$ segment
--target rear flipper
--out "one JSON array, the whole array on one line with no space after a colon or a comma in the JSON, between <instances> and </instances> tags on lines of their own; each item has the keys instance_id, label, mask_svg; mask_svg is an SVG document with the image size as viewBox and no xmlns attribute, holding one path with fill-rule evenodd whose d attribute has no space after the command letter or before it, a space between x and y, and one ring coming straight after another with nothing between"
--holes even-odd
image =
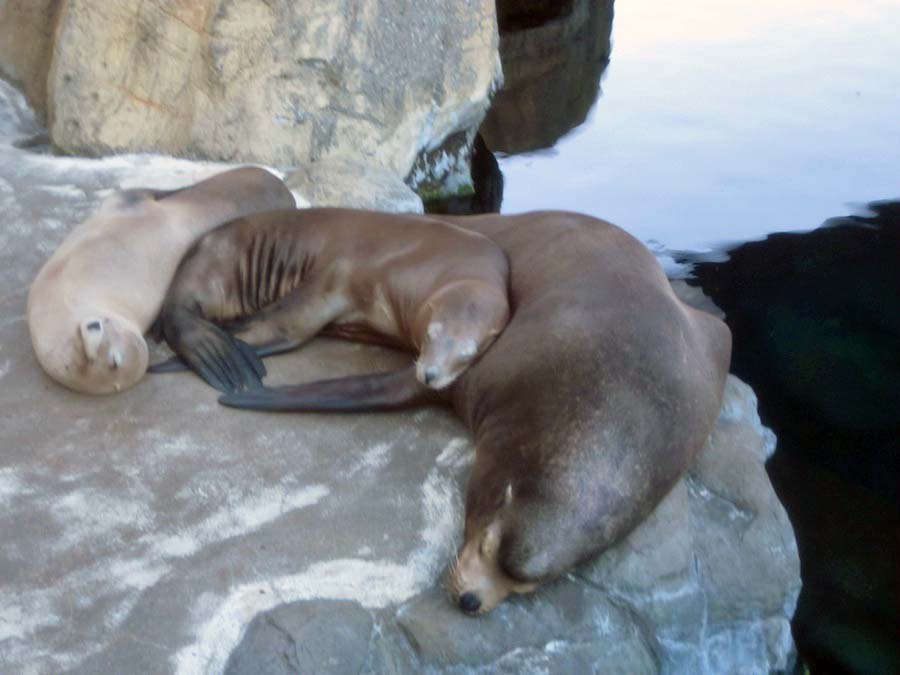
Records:
<instances>
[{"instance_id":1,"label":"rear flipper","mask_svg":"<svg viewBox=\"0 0 900 675\"><path fill-rule=\"evenodd\" d=\"M181 308L164 308L160 318L163 336L168 344L186 365L216 389L227 393L246 388L262 388L261 378L265 375L265 367L249 345L238 340L208 321ZM152 372L171 372L179 369L169 361L151 367Z\"/></svg>"},{"instance_id":2,"label":"rear flipper","mask_svg":"<svg viewBox=\"0 0 900 675\"><path fill-rule=\"evenodd\" d=\"M353 412L395 410L416 406L440 403L446 400L441 394L419 382L415 376L415 368L411 366L400 370L379 374L355 376L320 381L299 385L274 388L263 388L252 391L228 394L219 398L219 402L230 407L268 411Z\"/></svg>"}]
</instances>

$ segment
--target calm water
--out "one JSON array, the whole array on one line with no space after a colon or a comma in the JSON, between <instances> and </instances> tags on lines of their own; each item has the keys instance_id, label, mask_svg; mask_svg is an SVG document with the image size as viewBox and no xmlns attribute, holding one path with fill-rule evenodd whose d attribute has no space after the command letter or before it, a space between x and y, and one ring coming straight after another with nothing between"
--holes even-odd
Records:
<instances>
[{"instance_id":1,"label":"calm water","mask_svg":"<svg viewBox=\"0 0 900 675\"><path fill-rule=\"evenodd\" d=\"M505 182L503 213L550 207L576 209L613 221L645 241L654 240L672 249L699 249L722 242L757 238L768 232L808 230L867 201L900 196L900 3L896 0L785 0L767 3L731 0L629 0L615 4L610 62L602 82L602 93L585 122L555 143L552 150L499 158Z\"/></svg>"},{"instance_id":2,"label":"calm water","mask_svg":"<svg viewBox=\"0 0 900 675\"><path fill-rule=\"evenodd\" d=\"M768 3L728 0L627 0L613 5L605 0L560 0L556 10L516 10L499 0L505 81L481 132L500 165L487 160L472 169L481 200L496 205L502 190L502 213L548 208L576 209L613 221L652 246L672 274L689 273L724 310L734 336L733 371L758 391L762 419L779 435L778 450L766 468L798 534L804 586L792 628L803 660L814 672L900 673L900 623L897 561L900 556L900 245L900 0L785 0Z\"/></svg>"}]
</instances>

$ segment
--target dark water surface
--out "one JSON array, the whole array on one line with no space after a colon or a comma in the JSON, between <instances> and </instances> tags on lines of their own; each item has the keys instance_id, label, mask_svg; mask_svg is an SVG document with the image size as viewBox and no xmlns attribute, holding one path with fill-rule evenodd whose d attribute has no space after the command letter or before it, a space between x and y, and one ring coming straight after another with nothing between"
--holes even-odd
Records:
<instances>
[{"instance_id":1,"label":"dark water surface","mask_svg":"<svg viewBox=\"0 0 900 675\"><path fill-rule=\"evenodd\" d=\"M900 508L900 25L900 0L785 0L767 3L727 0L628 0L623 2L566 0L556 3L522 3L500 0L501 50L506 80L481 131L496 160L482 147L475 160L476 208L512 213L545 207L579 210L613 221L650 245L674 275L688 274L724 309L735 339L733 371L757 390L762 418L779 437L778 449L767 469L797 531L804 585L793 627L803 660L813 672L900 672Z\"/></svg>"},{"instance_id":2,"label":"dark water surface","mask_svg":"<svg viewBox=\"0 0 900 675\"><path fill-rule=\"evenodd\" d=\"M836 218L821 228L802 234L778 234L731 249L727 262L695 264L693 277L725 312L734 340L732 371L753 386L759 398L760 416L778 435L777 451L766 466L775 488L789 514L797 536L804 585L793 624L796 643L815 672L897 673L900 668L900 513L897 506L900 487L900 201L873 204L870 215Z\"/></svg>"}]
</instances>

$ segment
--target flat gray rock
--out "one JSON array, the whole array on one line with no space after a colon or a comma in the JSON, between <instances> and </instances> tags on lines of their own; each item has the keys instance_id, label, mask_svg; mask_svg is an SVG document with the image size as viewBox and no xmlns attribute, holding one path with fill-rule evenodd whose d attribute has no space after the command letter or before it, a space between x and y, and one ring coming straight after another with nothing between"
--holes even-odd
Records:
<instances>
[{"instance_id":1,"label":"flat gray rock","mask_svg":"<svg viewBox=\"0 0 900 675\"><path fill-rule=\"evenodd\" d=\"M423 213L422 200L399 176L382 167L347 158L322 159L306 165L290 173L284 180L290 188L305 196L312 207L326 207L335 206L391 212Z\"/></svg>"},{"instance_id":2,"label":"flat gray rock","mask_svg":"<svg viewBox=\"0 0 900 675\"><path fill-rule=\"evenodd\" d=\"M775 438L759 424L753 392L731 377L718 427L693 470L631 536L606 554L530 596L515 597L484 618L465 618L450 605L443 591L444 572L462 537L464 487L474 453L467 431L448 411L427 409L407 413L337 416L257 414L221 408L214 391L188 373L148 376L133 388L116 396L92 397L64 390L44 376L32 353L24 313L28 286L42 264L72 228L90 214L107 190L122 184L172 187L224 168L143 155L91 160L51 156L39 140L21 143L41 132L18 95L0 81L0 392L0 663L0 672L74 673L491 672L763 673L787 667L792 649L788 622L799 590L799 564L793 534L762 467ZM393 368L409 357L369 346L320 339L296 353L269 360L271 385Z\"/></svg>"},{"instance_id":3,"label":"flat gray rock","mask_svg":"<svg viewBox=\"0 0 900 675\"><path fill-rule=\"evenodd\" d=\"M232 653L225 670L225 675L288 675L301 672L320 673L358 673L363 669L368 659L369 639L374 627L374 618L356 602L319 600L293 603L260 615L251 622L242 643L243 648Z\"/></svg>"}]
</instances>

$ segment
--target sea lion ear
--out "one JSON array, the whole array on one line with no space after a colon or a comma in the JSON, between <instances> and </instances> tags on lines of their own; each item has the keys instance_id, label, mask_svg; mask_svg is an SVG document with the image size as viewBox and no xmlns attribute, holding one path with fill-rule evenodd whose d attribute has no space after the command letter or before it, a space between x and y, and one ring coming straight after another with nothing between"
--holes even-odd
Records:
<instances>
[{"instance_id":1,"label":"sea lion ear","mask_svg":"<svg viewBox=\"0 0 900 675\"><path fill-rule=\"evenodd\" d=\"M486 527L483 539L480 548L480 552L487 557L494 557L499 548L501 537L501 525L498 518L496 519Z\"/></svg>"},{"instance_id":2,"label":"sea lion ear","mask_svg":"<svg viewBox=\"0 0 900 675\"><path fill-rule=\"evenodd\" d=\"M80 327L80 332L85 353L88 359L92 361L96 359L104 337L103 321L96 318L88 318L81 322Z\"/></svg>"},{"instance_id":3,"label":"sea lion ear","mask_svg":"<svg viewBox=\"0 0 900 675\"><path fill-rule=\"evenodd\" d=\"M504 507L512 503L513 497L513 487L511 482L508 483L504 493L503 504Z\"/></svg>"}]
</instances>

